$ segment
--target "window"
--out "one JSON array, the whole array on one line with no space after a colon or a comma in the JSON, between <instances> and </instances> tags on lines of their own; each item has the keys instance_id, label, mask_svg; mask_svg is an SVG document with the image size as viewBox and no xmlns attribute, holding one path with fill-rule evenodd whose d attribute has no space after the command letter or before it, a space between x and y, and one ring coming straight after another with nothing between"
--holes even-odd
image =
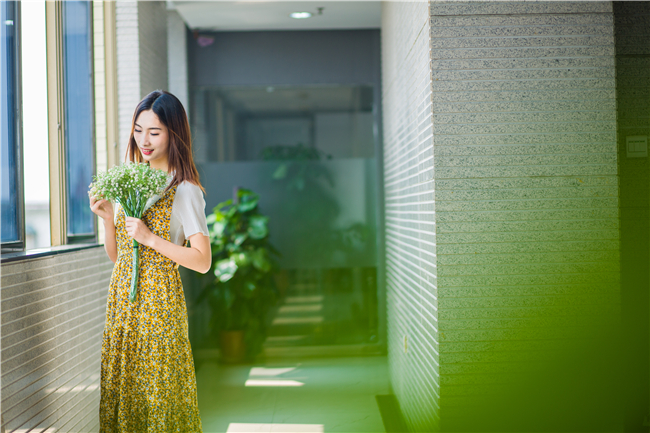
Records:
<instances>
[{"instance_id":1,"label":"window","mask_svg":"<svg viewBox=\"0 0 650 433\"><path fill-rule=\"evenodd\" d=\"M94 136L92 31L92 3L85 1L66 1L61 3L63 8L63 26L64 87L65 125L66 171L67 219L67 234L69 243L94 239L95 235L95 218L88 206L88 186L91 182L94 171Z\"/></svg>"},{"instance_id":2,"label":"window","mask_svg":"<svg viewBox=\"0 0 650 433\"><path fill-rule=\"evenodd\" d=\"M48 254L47 250L35 250L65 244L95 243L97 239L97 219L88 206L88 187L96 170L95 109L95 93L93 28L93 8L103 8L88 1L54 1L37 0L22 5L17 1L0 1L2 41L0 73L1 135L0 163L1 237L3 255L20 256L26 248L36 254Z\"/></svg>"},{"instance_id":3,"label":"window","mask_svg":"<svg viewBox=\"0 0 650 433\"><path fill-rule=\"evenodd\" d=\"M20 143L20 124L19 59L19 3L11 1L0 2L1 16L0 20L1 32L0 38L2 44L0 74L1 126L0 130L1 138L1 180L1 238L3 250L22 249L24 238L22 204L21 171L22 161Z\"/></svg>"}]
</instances>

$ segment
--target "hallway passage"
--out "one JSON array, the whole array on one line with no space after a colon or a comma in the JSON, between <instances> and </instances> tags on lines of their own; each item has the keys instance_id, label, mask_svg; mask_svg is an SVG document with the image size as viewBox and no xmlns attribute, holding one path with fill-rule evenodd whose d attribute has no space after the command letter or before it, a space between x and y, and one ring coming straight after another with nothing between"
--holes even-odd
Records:
<instances>
[{"instance_id":1,"label":"hallway passage","mask_svg":"<svg viewBox=\"0 0 650 433\"><path fill-rule=\"evenodd\" d=\"M197 378L199 405L204 433L239 432L385 432L375 396L389 393L387 361L385 356L366 357L325 358L284 361L276 359L243 365L225 365L214 362L203 362L198 365Z\"/></svg>"}]
</instances>

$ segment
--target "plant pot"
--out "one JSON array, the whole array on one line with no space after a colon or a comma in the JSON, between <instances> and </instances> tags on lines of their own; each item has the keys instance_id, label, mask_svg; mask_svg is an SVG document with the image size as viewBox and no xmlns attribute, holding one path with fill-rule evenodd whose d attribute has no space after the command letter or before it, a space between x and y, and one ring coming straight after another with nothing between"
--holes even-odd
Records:
<instances>
[{"instance_id":1,"label":"plant pot","mask_svg":"<svg viewBox=\"0 0 650 433\"><path fill-rule=\"evenodd\" d=\"M236 331L220 331L219 337L220 355L220 360L225 363L237 363L242 362L245 358L245 353L244 330L238 330Z\"/></svg>"}]
</instances>

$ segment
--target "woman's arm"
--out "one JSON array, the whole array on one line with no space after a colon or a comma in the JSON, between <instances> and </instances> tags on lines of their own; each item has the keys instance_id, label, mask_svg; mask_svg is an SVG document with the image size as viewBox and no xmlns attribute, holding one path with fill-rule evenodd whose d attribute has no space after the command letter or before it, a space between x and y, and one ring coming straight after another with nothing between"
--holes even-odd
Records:
<instances>
[{"instance_id":1,"label":"woman's arm","mask_svg":"<svg viewBox=\"0 0 650 433\"><path fill-rule=\"evenodd\" d=\"M105 237L104 242L105 250L110 260L115 263L117 259L117 247L114 220L114 212L112 203L107 200L97 200L93 197L90 197L90 207L93 213L102 218L105 229Z\"/></svg>"},{"instance_id":2,"label":"woman's arm","mask_svg":"<svg viewBox=\"0 0 650 433\"><path fill-rule=\"evenodd\" d=\"M207 273L211 266L212 256L209 238L201 233L197 233L189 237L191 248L187 248L183 246L177 245L158 236L152 233L144 223L139 219L131 217L126 217L126 229L128 234L141 244L153 248L161 254L182 266L195 271L203 273Z\"/></svg>"},{"instance_id":3,"label":"woman's arm","mask_svg":"<svg viewBox=\"0 0 650 433\"><path fill-rule=\"evenodd\" d=\"M105 234L105 238L104 242L105 250L110 260L115 263L117 259L117 251L116 234L114 222L112 219L110 221L104 220Z\"/></svg>"}]
</instances>

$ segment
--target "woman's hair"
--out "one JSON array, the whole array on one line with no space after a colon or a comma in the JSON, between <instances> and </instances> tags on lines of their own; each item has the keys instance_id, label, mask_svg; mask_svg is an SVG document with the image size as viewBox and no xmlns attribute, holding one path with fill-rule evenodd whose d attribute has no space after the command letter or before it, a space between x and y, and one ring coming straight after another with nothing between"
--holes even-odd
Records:
<instances>
[{"instance_id":1,"label":"woman's hair","mask_svg":"<svg viewBox=\"0 0 650 433\"><path fill-rule=\"evenodd\" d=\"M155 113L161 123L167 127L169 140L168 147L168 161L169 171L175 171L174 177L165 191L185 181L192 183L198 186L205 192L199 181L199 175L192 158L191 135L188 119L182 103L172 94L163 90L155 90L143 98L136 107L132 122L132 127L127 149L127 158L134 162L142 162L143 159L134 137L135 124L141 112L151 110Z\"/></svg>"}]
</instances>

